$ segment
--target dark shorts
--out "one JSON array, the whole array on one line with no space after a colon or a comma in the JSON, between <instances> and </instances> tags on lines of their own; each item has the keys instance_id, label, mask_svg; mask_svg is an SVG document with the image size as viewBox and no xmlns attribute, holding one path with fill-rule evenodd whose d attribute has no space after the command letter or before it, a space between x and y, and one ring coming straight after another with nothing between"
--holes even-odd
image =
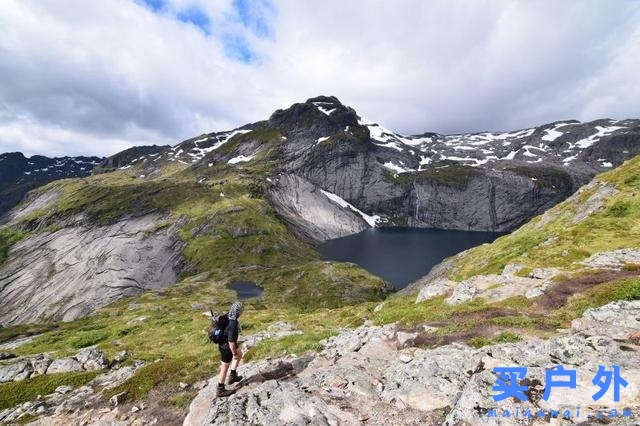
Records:
<instances>
[{"instance_id":1,"label":"dark shorts","mask_svg":"<svg viewBox=\"0 0 640 426\"><path fill-rule=\"evenodd\" d=\"M228 345L229 344L225 345L219 345L219 349L221 357L222 362L226 363L230 363L233 359L233 355Z\"/></svg>"}]
</instances>

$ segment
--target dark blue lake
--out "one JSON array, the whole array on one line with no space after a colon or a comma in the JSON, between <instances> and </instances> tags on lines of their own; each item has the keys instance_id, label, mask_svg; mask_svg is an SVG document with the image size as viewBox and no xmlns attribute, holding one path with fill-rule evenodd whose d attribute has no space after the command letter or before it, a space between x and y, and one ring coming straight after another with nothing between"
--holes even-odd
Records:
<instances>
[{"instance_id":1,"label":"dark blue lake","mask_svg":"<svg viewBox=\"0 0 640 426\"><path fill-rule=\"evenodd\" d=\"M250 281L236 280L231 282L227 287L236 292L238 299L245 300L249 298L258 297L263 293L263 289L254 283Z\"/></svg>"},{"instance_id":2,"label":"dark blue lake","mask_svg":"<svg viewBox=\"0 0 640 426\"><path fill-rule=\"evenodd\" d=\"M324 259L356 263L368 271L383 278L397 289L401 289L429 272L431 268L447 257L481 244L491 242L503 234L499 233L483 232L456 231L432 229L404 228L373 228L351 236L330 240L320 245L318 249Z\"/></svg>"}]
</instances>

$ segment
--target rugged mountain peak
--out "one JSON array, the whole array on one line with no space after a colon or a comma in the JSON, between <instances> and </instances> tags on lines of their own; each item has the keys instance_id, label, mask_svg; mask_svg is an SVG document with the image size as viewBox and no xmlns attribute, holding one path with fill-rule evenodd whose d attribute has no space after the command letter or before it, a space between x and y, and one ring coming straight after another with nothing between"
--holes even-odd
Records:
<instances>
[{"instance_id":1,"label":"rugged mountain peak","mask_svg":"<svg viewBox=\"0 0 640 426\"><path fill-rule=\"evenodd\" d=\"M348 126L358 126L359 117L353 108L343 105L335 96L320 96L308 99L305 103L296 103L286 109L279 109L272 114L268 121L268 125L279 130L285 137L315 138L343 130Z\"/></svg>"},{"instance_id":2,"label":"rugged mountain peak","mask_svg":"<svg viewBox=\"0 0 640 426\"><path fill-rule=\"evenodd\" d=\"M134 163L139 158L150 155L153 156L172 148L168 145L161 146L155 145L149 146L137 146L127 149L105 159L104 160L97 171L108 171Z\"/></svg>"},{"instance_id":3,"label":"rugged mountain peak","mask_svg":"<svg viewBox=\"0 0 640 426\"><path fill-rule=\"evenodd\" d=\"M51 158L40 155L25 157L22 152L0 153L0 217L21 201L27 192L39 186L58 179L88 176L92 171L103 159L98 157L87 157L83 156L73 157L61 157Z\"/></svg>"},{"instance_id":4,"label":"rugged mountain peak","mask_svg":"<svg viewBox=\"0 0 640 426\"><path fill-rule=\"evenodd\" d=\"M332 104L336 106L342 106L342 104L339 99L335 96L330 96L320 95L312 98L310 98L304 103L313 103L311 104L319 103Z\"/></svg>"}]
</instances>

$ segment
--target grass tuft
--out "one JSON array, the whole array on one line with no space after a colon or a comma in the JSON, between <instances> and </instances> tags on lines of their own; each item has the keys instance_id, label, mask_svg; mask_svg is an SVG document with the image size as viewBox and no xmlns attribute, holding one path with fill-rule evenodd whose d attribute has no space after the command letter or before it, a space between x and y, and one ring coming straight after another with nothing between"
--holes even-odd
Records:
<instances>
[{"instance_id":1,"label":"grass tuft","mask_svg":"<svg viewBox=\"0 0 640 426\"><path fill-rule=\"evenodd\" d=\"M100 373L100 371L86 371L82 372L76 372L42 375L16 382L12 382L0 384L0 410L15 406L22 403L35 399L38 395L46 395L52 393L59 386L66 385L76 388L84 385L90 381Z\"/></svg>"}]
</instances>

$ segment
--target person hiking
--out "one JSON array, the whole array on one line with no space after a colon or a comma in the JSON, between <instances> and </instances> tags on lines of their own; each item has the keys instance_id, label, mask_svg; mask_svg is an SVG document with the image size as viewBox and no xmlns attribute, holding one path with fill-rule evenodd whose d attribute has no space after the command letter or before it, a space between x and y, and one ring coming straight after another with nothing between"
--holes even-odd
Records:
<instances>
[{"instance_id":1,"label":"person hiking","mask_svg":"<svg viewBox=\"0 0 640 426\"><path fill-rule=\"evenodd\" d=\"M237 374L237 368L243 356L242 352L238 346L238 335L240 331L240 326L238 319L241 315L244 309L243 303L238 301L233 303L228 313L228 323L224 331L224 336L222 340L218 345L221 357L221 362L218 385L216 392L216 397L225 397L233 394L233 390L225 389L225 381L230 364L231 370L229 376L229 384L240 382L243 378Z\"/></svg>"}]
</instances>

